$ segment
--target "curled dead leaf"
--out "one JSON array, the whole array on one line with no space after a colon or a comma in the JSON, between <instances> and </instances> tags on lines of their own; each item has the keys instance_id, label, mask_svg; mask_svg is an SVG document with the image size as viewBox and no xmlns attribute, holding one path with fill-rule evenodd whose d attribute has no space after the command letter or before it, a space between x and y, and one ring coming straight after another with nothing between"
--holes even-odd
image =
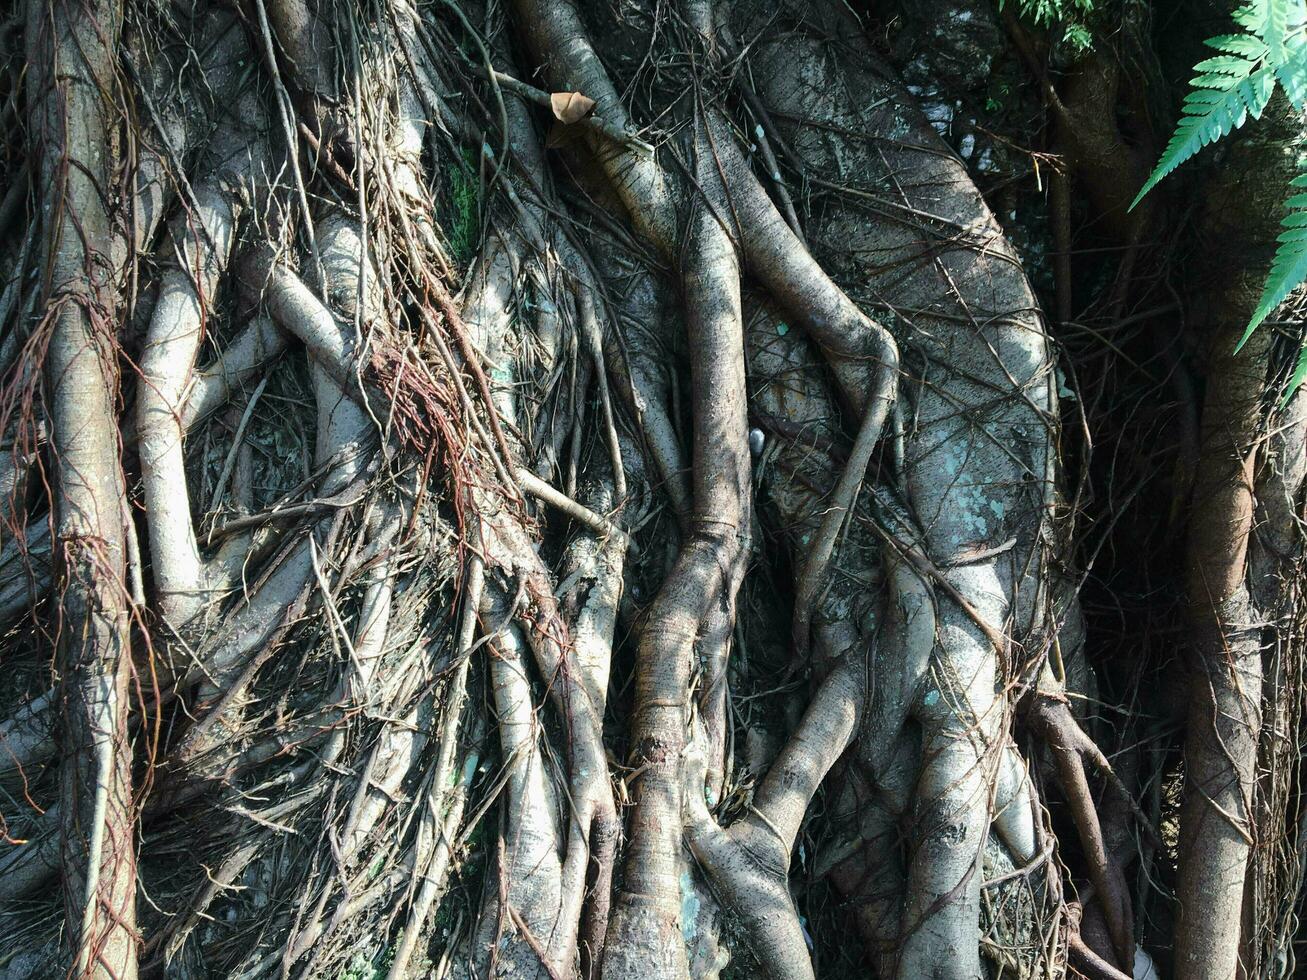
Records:
<instances>
[{"instance_id":1,"label":"curled dead leaf","mask_svg":"<svg viewBox=\"0 0 1307 980\"><path fill-rule=\"evenodd\" d=\"M550 103L554 116L561 122L565 124L572 124L580 121L590 115L596 104L594 100L578 92L561 92L550 94Z\"/></svg>"}]
</instances>

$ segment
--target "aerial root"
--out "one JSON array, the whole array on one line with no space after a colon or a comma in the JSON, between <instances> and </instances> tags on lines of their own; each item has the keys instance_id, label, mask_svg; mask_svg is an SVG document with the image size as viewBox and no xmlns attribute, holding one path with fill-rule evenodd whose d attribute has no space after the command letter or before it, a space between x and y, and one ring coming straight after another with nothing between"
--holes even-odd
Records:
<instances>
[{"instance_id":1,"label":"aerial root","mask_svg":"<svg viewBox=\"0 0 1307 980\"><path fill-rule=\"evenodd\" d=\"M734 243L709 204L698 205L683 273L692 356L694 500L688 539L653 603L640 641L633 734L633 767L640 770L622 888L613 926L618 940L604 970L633 976L664 970L684 972L679 920L683 805L682 753L687 740L691 678L696 659L702 659L705 678L719 678L711 697L725 697L720 681L733 627L735 603L748 552L751 517L751 463L747 439L747 406L738 256ZM709 783L720 782L722 730L707 749ZM700 174L711 181L712 154L705 142L696 147ZM653 963L647 958L650 942L660 946Z\"/></svg>"},{"instance_id":2,"label":"aerial root","mask_svg":"<svg viewBox=\"0 0 1307 980\"><path fill-rule=\"evenodd\" d=\"M1109 931L1117 964L1127 967L1134 962L1133 912L1124 871L1105 843L1101 824L1087 778L1088 765L1110 774L1111 767L1101 751L1082 730L1064 700L1039 696L1030 711L1031 724L1053 756L1059 783L1065 795L1089 865L1090 876Z\"/></svg>"},{"instance_id":3,"label":"aerial root","mask_svg":"<svg viewBox=\"0 0 1307 980\"><path fill-rule=\"evenodd\" d=\"M415 875L421 875L421 884L413 898L387 980L399 980L406 975L407 966L432 907L444 886L452 851L452 840L460 826L469 775L459 780L452 791L446 788L451 784L466 701L467 682L485 582L484 564L478 555L469 556L463 592L463 607L454 672L447 685L437 756L421 820L428 839L430 855L425 865L420 860L415 866Z\"/></svg>"},{"instance_id":4,"label":"aerial root","mask_svg":"<svg viewBox=\"0 0 1307 980\"><path fill-rule=\"evenodd\" d=\"M791 852L810 803L822 781L857 733L865 692L864 666L851 659L838 666L819 687L802 720L756 791L747 815L723 829L708 810L702 790L705 760L701 751L691 748L691 765L687 766L686 809L686 841L700 863L725 907L745 926L747 939L769 977L778 980L806 980L814 975L802 925L789 890L788 879Z\"/></svg>"},{"instance_id":5,"label":"aerial root","mask_svg":"<svg viewBox=\"0 0 1307 980\"><path fill-rule=\"evenodd\" d=\"M1067 904L1068 916L1068 953L1071 964L1090 980L1130 980L1131 975L1124 972L1098 954L1084 939L1081 934L1082 907L1077 903L1072 902ZM1133 955L1130 962L1133 969Z\"/></svg>"}]
</instances>

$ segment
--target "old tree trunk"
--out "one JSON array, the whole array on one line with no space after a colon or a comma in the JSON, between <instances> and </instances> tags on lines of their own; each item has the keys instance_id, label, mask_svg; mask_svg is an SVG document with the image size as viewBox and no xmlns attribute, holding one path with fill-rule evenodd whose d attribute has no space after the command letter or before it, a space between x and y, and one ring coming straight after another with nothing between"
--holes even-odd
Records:
<instances>
[{"instance_id":1,"label":"old tree trunk","mask_svg":"<svg viewBox=\"0 0 1307 980\"><path fill-rule=\"evenodd\" d=\"M614 0L31 0L6 10L0 43L0 977L675 978L1290 977L1302 851L1305 399L1279 397L1303 327L1296 297L1234 355L1265 274L1303 123L1282 105L1131 212L1186 71L1230 8L1219 4ZM1041 7L1086 17L1071 32Z\"/></svg>"}]
</instances>

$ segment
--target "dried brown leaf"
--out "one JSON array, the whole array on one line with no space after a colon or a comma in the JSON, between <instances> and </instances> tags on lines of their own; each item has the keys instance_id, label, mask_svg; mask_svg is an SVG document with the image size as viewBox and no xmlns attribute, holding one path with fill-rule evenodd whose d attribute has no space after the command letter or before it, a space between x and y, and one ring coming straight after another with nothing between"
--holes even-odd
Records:
<instances>
[{"instance_id":1,"label":"dried brown leaf","mask_svg":"<svg viewBox=\"0 0 1307 980\"><path fill-rule=\"evenodd\" d=\"M590 115L596 105L594 100L578 92L562 92L550 94L550 102L553 113L558 120L565 124L572 124L580 121Z\"/></svg>"}]
</instances>

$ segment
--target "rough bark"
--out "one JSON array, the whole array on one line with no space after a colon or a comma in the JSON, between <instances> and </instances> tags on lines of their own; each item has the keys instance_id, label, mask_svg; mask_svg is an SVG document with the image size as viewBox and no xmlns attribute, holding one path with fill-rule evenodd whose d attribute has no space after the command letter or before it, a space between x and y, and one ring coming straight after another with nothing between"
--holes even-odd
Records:
<instances>
[{"instance_id":1,"label":"rough bark","mask_svg":"<svg viewBox=\"0 0 1307 980\"><path fill-rule=\"evenodd\" d=\"M118 449L118 286L113 256L115 232L107 206L116 166L116 54L122 14L118 3L33 5L27 10L28 57L34 68L29 124L36 135L36 191L43 202L41 250L45 343L44 379L51 423L51 450L56 466L54 530L55 591L60 600L56 631L60 675L61 805L59 815L68 969L74 976L132 978L137 971L135 813L128 728L133 670L129 633L128 538L131 534Z\"/></svg>"},{"instance_id":2,"label":"rough bark","mask_svg":"<svg viewBox=\"0 0 1307 980\"><path fill-rule=\"evenodd\" d=\"M1265 207L1235 188L1227 175L1211 180L1201 233L1220 243L1199 297L1209 353L1198 462L1193 483L1185 575L1191 630L1192 658L1186 743L1186 792L1178 886L1177 967L1187 976L1228 980L1252 966L1241 962L1241 935L1245 923L1249 861L1258 833L1253 813L1263 709L1263 626L1273 611L1255 600L1249 577L1249 545L1256 516L1255 467L1268 429L1267 396L1273 339L1267 331L1254 336L1237 355L1233 350L1257 301L1276 229ZM1298 131L1300 125L1286 105L1277 105L1266 126L1229 148L1227 165L1252 167L1288 178L1293 166L1281 143Z\"/></svg>"},{"instance_id":3,"label":"rough bark","mask_svg":"<svg viewBox=\"0 0 1307 980\"><path fill-rule=\"evenodd\" d=\"M223 10L126 1L40 7L0 27L0 176L0 350L0 923L0 976L573 977L980 978L1143 975L1149 953L1184 977L1275 976L1296 921L1302 723L1304 401L1274 402L1300 328L1298 297L1237 356L1231 351L1265 271L1295 119L1279 105L1224 146L1219 169L1188 168L1201 208L1123 214L1147 149L1134 141L1157 70L1140 63L1174 42L1149 26L1148 4L1095 12L1091 50L1070 53L1052 26L978 0L876 6L729 0L660 3L260 0ZM1123 253L1071 248L1100 236Z\"/></svg>"}]
</instances>

